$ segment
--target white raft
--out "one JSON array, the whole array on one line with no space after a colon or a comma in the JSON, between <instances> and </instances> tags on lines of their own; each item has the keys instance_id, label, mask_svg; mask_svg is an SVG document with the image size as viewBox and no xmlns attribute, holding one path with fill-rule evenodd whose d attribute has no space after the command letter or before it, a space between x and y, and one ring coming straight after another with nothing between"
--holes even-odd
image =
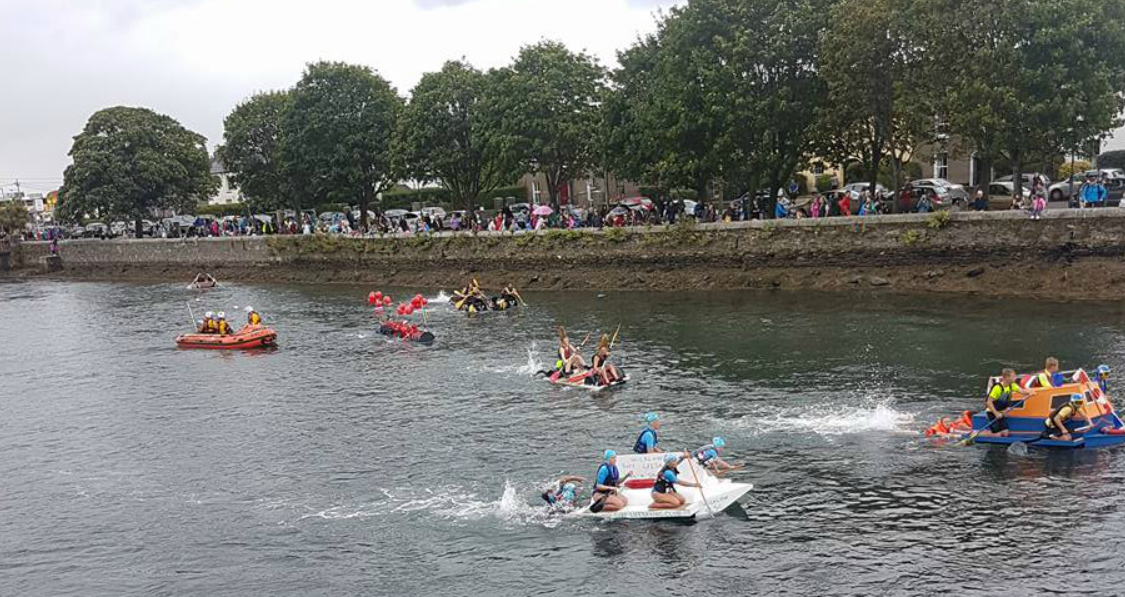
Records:
<instances>
[{"instance_id":1,"label":"white raft","mask_svg":"<svg viewBox=\"0 0 1125 597\"><path fill-rule=\"evenodd\" d=\"M725 510L754 487L749 483L738 483L719 478L695 462L689 463L687 459L681 460L677 468L677 474L681 480L695 482L697 473L703 488L676 486L676 491L687 500L682 508L671 510L649 509L652 502L652 482L664 464L664 453L649 454L622 454L617 457L617 465L622 479L631 472L633 474L620 492L628 501L628 505L620 511L594 513L589 511L589 505L577 511L575 515L612 519L702 518Z\"/></svg>"}]
</instances>

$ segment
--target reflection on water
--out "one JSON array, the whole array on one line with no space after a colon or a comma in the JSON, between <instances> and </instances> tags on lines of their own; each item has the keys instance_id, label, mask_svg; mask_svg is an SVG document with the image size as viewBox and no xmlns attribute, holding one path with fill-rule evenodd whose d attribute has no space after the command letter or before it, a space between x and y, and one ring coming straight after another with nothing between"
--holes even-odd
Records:
<instances>
[{"instance_id":1,"label":"reflection on water","mask_svg":"<svg viewBox=\"0 0 1125 597\"><path fill-rule=\"evenodd\" d=\"M582 594L592 582L609 595L748 594L841 595L962 593L979 595L1102 592L1125 579L1121 546L1123 451L1027 453L922 440L918 433L938 417L979 405L985 377L1006 365L1030 371L1050 352L1069 366L1122 365L1121 307L1097 304L1101 325L1069 305L839 294L724 293L531 295L531 309L466 318L433 289L428 319L439 340L432 348L395 342L377 334L365 298L371 287L232 286L197 295L178 285L31 283L0 283L0 408L0 537L0 595L144 594ZM716 520L607 523L547 514L537 495L562 474L592 475L603 449L629 450L647 410L661 412L665 447L694 448L718 434L727 438L729 460L747 464L740 477L757 487ZM553 361L553 325L566 324L573 338L622 328L614 359L633 376L629 386L597 394L548 386L533 374ZM262 353L179 351L171 341L193 314L253 304L280 333L280 349ZM408 297L420 289L380 289Z\"/></svg>"}]
</instances>

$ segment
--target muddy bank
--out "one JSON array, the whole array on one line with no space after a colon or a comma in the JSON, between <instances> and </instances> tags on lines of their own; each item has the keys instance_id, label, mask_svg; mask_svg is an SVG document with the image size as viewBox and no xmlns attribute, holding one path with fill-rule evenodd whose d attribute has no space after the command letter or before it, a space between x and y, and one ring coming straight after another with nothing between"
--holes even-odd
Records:
<instances>
[{"instance_id":1,"label":"muddy bank","mask_svg":"<svg viewBox=\"0 0 1125 597\"><path fill-rule=\"evenodd\" d=\"M189 281L197 271L209 271L221 279L257 282L352 283L453 288L476 276L488 288L511 284L530 290L605 290L810 289L839 290L861 288L882 291L1037 297L1070 300L1117 299L1125 283L1125 215L1116 210L1084 211L1072 210L1051 213L1046 220L1031 221L1018 214L1001 213L879 217L591 232L552 232L536 235L494 235L356 239L320 236L229 239L118 241L72 241L61 244L65 270L50 275L71 279ZM42 243L26 243L17 249L21 268L14 276L44 275L38 264L47 249Z\"/></svg>"}]
</instances>

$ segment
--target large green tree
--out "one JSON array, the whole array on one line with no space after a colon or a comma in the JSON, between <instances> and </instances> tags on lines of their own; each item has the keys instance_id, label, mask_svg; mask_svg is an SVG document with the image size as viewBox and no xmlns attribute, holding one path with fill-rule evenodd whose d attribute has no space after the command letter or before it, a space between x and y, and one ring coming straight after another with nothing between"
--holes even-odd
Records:
<instances>
[{"instance_id":1,"label":"large green tree","mask_svg":"<svg viewBox=\"0 0 1125 597\"><path fill-rule=\"evenodd\" d=\"M29 221L30 215L26 206L22 200L16 199L4 202L0 202L0 231L6 232L15 235L21 234Z\"/></svg>"},{"instance_id":2,"label":"large green tree","mask_svg":"<svg viewBox=\"0 0 1125 597\"><path fill-rule=\"evenodd\" d=\"M254 210L271 210L289 206L302 207L294 204L294 195L283 167L281 156L282 122L289 105L289 93L284 90L257 94L239 104L224 120L224 142L216 151L216 155L224 164L234 186L238 187Z\"/></svg>"},{"instance_id":3,"label":"large green tree","mask_svg":"<svg viewBox=\"0 0 1125 597\"><path fill-rule=\"evenodd\" d=\"M1060 154L1105 134L1119 124L1125 99L1125 0L914 0L916 38L942 66L943 97L948 100L946 111L952 132L970 141L980 151L1005 158L1015 172L1015 196L1021 194L1021 174L1031 155Z\"/></svg>"},{"instance_id":4,"label":"large green tree","mask_svg":"<svg viewBox=\"0 0 1125 597\"><path fill-rule=\"evenodd\" d=\"M367 67L336 62L319 62L308 65L303 77L291 92L290 105L283 118L281 153L284 171L295 193L314 198L315 203L356 201L359 205L361 230L368 229L368 206L379 194L393 185L398 177L394 170L391 150L394 128L404 103L387 81Z\"/></svg>"},{"instance_id":5,"label":"large green tree","mask_svg":"<svg viewBox=\"0 0 1125 597\"><path fill-rule=\"evenodd\" d=\"M454 199L472 214L480 195L512 183L521 173L520 163L511 152L506 152L498 132L502 119L496 95L490 91L498 75L484 73L462 62L450 61L439 71L425 74L415 88L398 124L395 153L401 164L400 171L417 180L438 182L452 193Z\"/></svg>"},{"instance_id":6,"label":"large green tree","mask_svg":"<svg viewBox=\"0 0 1125 597\"><path fill-rule=\"evenodd\" d=\"M844 0L831 8L831 26L821 38L819 70L827 86L829 100L820 109L816 153L839 164L859 163L873 189L883 165L889 165L891 187L899 188L903 165L912 158L921 144L932 139L938 107L932 102L934 74L932 64L912 42L909 27L913 16L904 0Z\"/></svg>"},{"instance_id":7,"label":"large green tree","mask_svg":"<svg viewBox=\"0 0 1125 597\"><path fill-rule=\"evenodd\" d=\"M545 41L522 49L512 65L497 72L493 92L503 116L501 127L503 150L522 163L524 171L542 173L546 178L551 205L558 206L558 187L588 173L596 163L600 106L604 97L605 71L593 58L584 53L573 53L559 42Z\"/></svg>"},{"instance_id":8,"label":"large green tree","mask_svg":"<svg viewBox=\"0 0 1125 597\"><path fill-rule=\"evenodd\" d=\"M65 219L76 220L87 214L103 217L123 217L135 222L137 236L141 236L143 219L154 215L155 210L172 209L191 210L215 190L218 181L210 172L210 161L204 137L186 129L173 119L144 108L114 107L101 110L92 115L82 132L75 138L70 154L73 162L64 172L64 183L60 191L60 215Z\"/></svg>"}]
</instances>

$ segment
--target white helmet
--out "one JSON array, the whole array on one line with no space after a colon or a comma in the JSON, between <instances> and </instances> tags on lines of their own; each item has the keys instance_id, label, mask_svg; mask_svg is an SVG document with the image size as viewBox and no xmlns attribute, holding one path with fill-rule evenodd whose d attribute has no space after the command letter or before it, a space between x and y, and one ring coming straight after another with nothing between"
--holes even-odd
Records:
<instances>
[{"instance_id":1,"label":"white helmet","mask_svg":"<svg viewBox=\"0 0 1125 597\"><path fill-rule=\"evenodd\" d=\"M225 318L225 312L219 312L217 316L221 319Z\"/></svg>"},{"instance_id":2,"label":"white helmet","mask_svg":"<svg viewBox=\"0 0 1125 597\"><path fill-rule=\"evenodd\" d=\"M214 317L214 313L210 311L208 311L205 313L205 317L208 318L212 318Z\"/></svg>"},{"instance_id":3,"label":"white helmet","mask_svg":"<svg viewBox=\"0 0 1125 597\"><path fill-rule=\"evenodd\" d=\"M250 306L246 306L245 309L246 312L253 312L253 308Z\"/></svg>"}]
</instances>

